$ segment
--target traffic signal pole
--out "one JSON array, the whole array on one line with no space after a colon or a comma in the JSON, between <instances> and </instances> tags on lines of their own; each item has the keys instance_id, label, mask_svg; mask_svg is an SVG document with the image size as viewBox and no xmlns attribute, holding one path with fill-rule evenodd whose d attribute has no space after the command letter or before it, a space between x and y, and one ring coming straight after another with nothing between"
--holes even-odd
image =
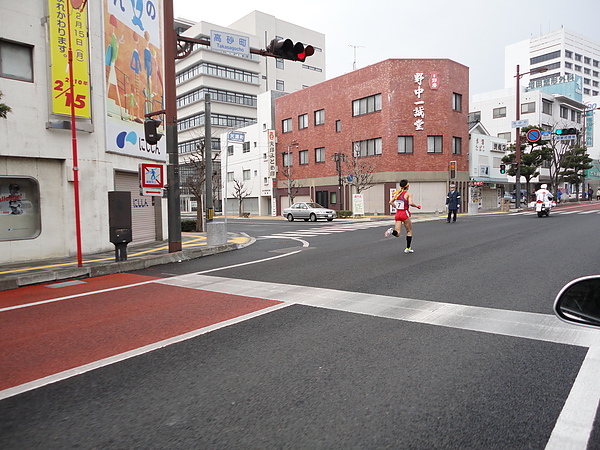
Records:
<instances>
[{"instance_id":1,"label":"traffic signal pole","mask_svg":"<svg viewBox=\"0 0 600 450\"><path fill-rule=\"evenodd\" d=\"M168 159L167 174L168 243L170 253L182 251L181 225L180 202L180 184L179 165L177 123L176 86L175 71L175 61L177 54L177 37L174 28L173 0L164 0L163 5L164 28L165 86L165 126L167 155Z\"/></svg>"}]
</instances>

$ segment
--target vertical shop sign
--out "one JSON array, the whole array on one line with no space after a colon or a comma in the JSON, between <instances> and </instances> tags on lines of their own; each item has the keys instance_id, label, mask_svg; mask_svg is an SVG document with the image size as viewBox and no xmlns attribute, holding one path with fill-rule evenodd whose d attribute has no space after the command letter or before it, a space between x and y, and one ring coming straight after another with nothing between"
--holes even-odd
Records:
<instances>
[{"instance_id":1,"label":"vertical shop sign","mask_svg":"<svg viewBox=\"0 0 600 450\"><path fill-rule=\"evenodd\" d=\"M90 118L90 83L88 53L88 36L87 9L80 10L81 0L49 0L49 17L48 21L50 40L51 82L50 88L52 101L51 108L53 114L71 115L71 103L74 103L76 117ZM70 26L71 46L73 54L73 86L74 92L70 92L70 85L68 65L69 35L69 20ZM66 15L70 13L70 18Z\"/></svg>"}]
</instances>

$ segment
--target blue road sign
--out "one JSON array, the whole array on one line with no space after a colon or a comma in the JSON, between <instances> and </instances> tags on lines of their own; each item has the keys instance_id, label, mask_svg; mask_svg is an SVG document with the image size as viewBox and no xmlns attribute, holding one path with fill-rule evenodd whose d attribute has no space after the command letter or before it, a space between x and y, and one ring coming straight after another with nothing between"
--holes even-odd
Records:
<instances>
[{"instance_id":1,"label":"blue road sign","mask_svg":"<svg viewBox=\"0 0 600 450\"><path fill-rule=\"evenodd\" d=\"M528 131L527 132L526 136L529 142L536 142L540 140L541 138L541 134L540 130L536 129L532 129Z\"/></svg>"}]
</instances>

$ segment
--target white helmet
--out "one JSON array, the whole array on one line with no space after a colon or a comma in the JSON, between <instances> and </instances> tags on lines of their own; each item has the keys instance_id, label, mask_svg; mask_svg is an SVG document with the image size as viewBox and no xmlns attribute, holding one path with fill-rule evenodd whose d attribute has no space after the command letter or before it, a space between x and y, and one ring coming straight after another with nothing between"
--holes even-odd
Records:
<instances>
[{"instance_id":1,"label":"white helmet","mask_svg":"<svg viewBox=\"0 0 600 450\"><path fill-rule=\"evenodd\" d=\"M547 184L542 184L541 187L541 189L547 189Z\"/></svg>"}]
</instances>

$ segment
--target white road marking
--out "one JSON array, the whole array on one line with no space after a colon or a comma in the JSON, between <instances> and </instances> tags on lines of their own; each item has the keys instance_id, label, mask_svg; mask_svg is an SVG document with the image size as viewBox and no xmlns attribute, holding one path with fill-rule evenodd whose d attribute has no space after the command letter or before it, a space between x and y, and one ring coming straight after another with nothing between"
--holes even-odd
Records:
<instances>
[{"instance_id":1,"label":"white road marking","mask_svg":"<svg viewBox=\"0 0 600 450\"><path fill-rule=\"evenodd\" d=\"M577 449L586 450L600 399L600 390L593 387L598 385L598 374L600 374L600 347L591 347L588 352L561 413L545 448L549 450Z\"/></svg>"}]
</instances>

